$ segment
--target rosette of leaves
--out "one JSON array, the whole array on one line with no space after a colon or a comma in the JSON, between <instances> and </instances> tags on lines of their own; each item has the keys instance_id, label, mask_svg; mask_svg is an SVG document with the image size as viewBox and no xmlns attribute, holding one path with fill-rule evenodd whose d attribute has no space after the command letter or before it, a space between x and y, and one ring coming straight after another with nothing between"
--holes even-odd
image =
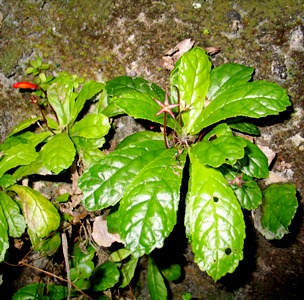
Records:
<instances>
[{"instance_id":1,"label":"rosette of leaves","mask_svg":"<svg viewBox=\"0 0 304 300\"><path fill-rule=\"evenodd\" d=\"M60 246L61 240L59 234L53 235L48 241L40 242L60 226L60 215L54 205L39 192L29 187L19 185L20 181L30 175L38 174L43 175L47 174L55 176L68 170L76 160L82 161L84 165L88 165L97 158L103 157L103 153L100 149L105 141L104 136L108 133L110 126L108 117L101 113L98 106L93 110L85 114L87 101L94 99L105 88L105 84L91 81L80 84L84 81L76 76L65 73L61 73L56 77L39 76L39 87L36 91L31 93L31 102L39 105L42 115L24 121L15 127L0 146L0 261L4 260L6 251L9 246L9 237L20 237L26 229L36 250L47 251L56 249ZM38 61L33 72L41 75L39 67L42 62ZM49 113L46 113L45 104L49 107Z\"/></svg>"},{"instance_id":2,"label":"rosette of leaves","mask_svg":"<svg viewBox=\"0 0 304 300\"><path fill-rule=\"evenodd\" d=\"M165 238L172 232L177 220L177 212L182 196L181 187L183 174L189 174L187 191L185 202L186 208L185 221L186 231L194 253L196 263L216 281L228 273L233 272L243 257L243 246L246 233L242 209L254 210L261 206L261 227L266 228L273 233L272 238L281 238L283 233L288 232L288 227L295 213L298 204L295 194L295 186L291 184L285 185L274 193L268 189L264 193L265 204L263 201L263 194L255 180L268 177L268 167L267 158L257 146L235 133L236 131L251 135L259 135L259 130L254 124L254 119L278 114L291 105L286 92L278 84L261 81L251 81L254 68L230 63L213 68L208 56L203 49L195 47L183 55L177 62L170 76L171 97L169 97L160 87L141 78L119 77L107 82L108 104L104 111L108 116L123 112L135 118L148 120L161 125L162 132L143 131L133 134L120 143L112 153L96 161L85 170L79 181L79 185L83 192L83 205L91 211L114 207L108 217L108 226L112 232L118 233L134 257L139 257L163 246ZM269 214L275 205L275 216ZM184 168L189 168L189 172L184 172Z\"/></svg>"}]
</instances>

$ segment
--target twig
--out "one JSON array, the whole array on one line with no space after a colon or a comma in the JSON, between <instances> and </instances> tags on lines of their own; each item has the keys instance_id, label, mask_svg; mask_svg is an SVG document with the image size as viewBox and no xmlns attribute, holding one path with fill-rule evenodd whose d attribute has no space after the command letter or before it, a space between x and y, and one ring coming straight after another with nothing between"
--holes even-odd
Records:
<instances>
[{"instance_id":1,"label":"twig","mask_svg":"<svg viewBox=\"0 0 304 300\"><path fill-rule=\"evenodd\" d=\"M64 258L65 263L66 267L67 276L68 286L68 293L67 300L70 300L71 290L72 284L71 286L71 281L69 273L70 271L69 263L68 258L68 246L66 234L64 231L61 235L62 239L62 247Z\"/></svg>"}]
</instances>

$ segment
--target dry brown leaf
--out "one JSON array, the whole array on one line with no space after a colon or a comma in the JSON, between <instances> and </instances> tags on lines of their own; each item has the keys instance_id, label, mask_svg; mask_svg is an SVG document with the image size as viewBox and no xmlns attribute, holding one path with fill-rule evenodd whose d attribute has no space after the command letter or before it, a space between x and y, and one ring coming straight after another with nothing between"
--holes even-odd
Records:
<instances>
[{"instance_id":1,"label":"dry brown leaf","mask_svg":"<svg viewBox=\"0 0 304 300\"><path fill-rule=\"evenodd\" d=\"M99 246L108 247L109 247L115 242L123 243L118 234L112 234L108 232L107 223L106 219L105 221L103 217L104 216L99 216L95 218L93 225L93 229L92 236L94 240Z\"/></svg>"}]
</instances>

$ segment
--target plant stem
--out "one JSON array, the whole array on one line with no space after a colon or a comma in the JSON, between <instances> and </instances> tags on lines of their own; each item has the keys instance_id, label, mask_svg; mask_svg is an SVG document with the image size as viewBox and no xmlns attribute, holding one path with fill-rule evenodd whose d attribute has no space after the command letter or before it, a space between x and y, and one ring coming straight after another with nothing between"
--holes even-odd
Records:
<instances>
[{"instance_id":1,"label":"plant stem","mask_svg":"<svg viewBox=\"0 0 304 300\"><path fill-rule=\"evenodd\" d=\"M164 114L164 132L163 130L164 136L164 141L166 149L170 148L169 147L167 139L167 135L166 128L167 116L165 111Z\"/></svg>"}]
</instances>

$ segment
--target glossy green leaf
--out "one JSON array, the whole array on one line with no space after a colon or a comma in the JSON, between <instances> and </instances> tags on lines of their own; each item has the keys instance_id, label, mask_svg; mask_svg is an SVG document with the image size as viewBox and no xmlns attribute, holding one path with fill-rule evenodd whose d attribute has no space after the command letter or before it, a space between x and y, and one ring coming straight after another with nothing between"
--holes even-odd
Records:
<instances>
[{"instance_id":1,"label":"glossy green leaf","mask_svg":"<svg viewBox=\"0 0 304 300\"><path fill-rule=\"evenodd\" d=\"M178 88L180 95L180 104L181 102L180 110L183 112L182 117L184 125L184 132L188 133L191 132L195 121L203 108L210 82L211 61L205 51L201 48L196 47L185 53L181 58L180 58L170 76L171 86L171 93L176 95L176 87Z\"/></svg>"},{"instance_id":2,"label":"glossy green leaf","mask_svg":"<svg viewBox=\"0 0 304 300\"><path fill-rule=\"evenodd\" d=\"M178 264L172 264L167 268L161 269L161 272L166 279L170 281L174 281L179 279L181 275L181 266Z\"/></svg>"},{"instance_id":3,"label":"glossy green leaf","mask_svg":"<svg viewBox=\"0 0 304 300\"><path fill-rule=\"evenodd\" d=\"M0 262L2 262L4 260L6 252L9 247L8 227L8 226L5 215L4 214L1 207L0 208Z\"/></svg>"},{"instance_id":4,"label":"glossy green leaf","mask_svg":"<svg viewBox=\"0 0 304 300\"><path fill-rule=\"evenodd\" d=\"M12 175L8 174L4 174L0 179L0 187L4 188L4 189L9 187L10 186L15 184L16 182L16 180Z\"/></svg>"},{"instance_id":5,"label":"glossy green leaf","mask_svg":"<svg viewBox=\"0 0 304 300\"><path fill-rule=\"evenodd\" d=\"M216 168L224 164L234 165L238 160L244 157L246 144L243 139L237 136L223 135L211 140L210 142L204 141L204 140L196 144L191 151L193 156L200 160L201 163Z\"/></svg>"},{"instance_id":6,"label":"glossy green leaf","mask_svg":"<svg viewBox=\"0 0 304 300\"><path fill-rule=\"evenodd\" d=\"M20 212L20 209L17 203L9 196L5 193L1 192L3 193L0 193L0 205L4 214L5 217L8 224L9 234L9 236L16 238L21 236L24 232L26 227L25 221L23 216Z\"/></svg>"},{"instance_id":7,"label":"glossy green leaf","mask_svg":"<svg viewBox=\"0 0 304 300\"><path fill-rule=\"evenodd\" d=\"M246 83L251 79L254 69L251 67L245 66L238 64L230 63L225 64L215 68L211 71L210 78L211 83L208 92L208 100L211 101L218 96L223 93L232 88L242 85Z\"/></svg>"},{"instance_id":8,"label":"glossy green leaf","mask_svg":"<svg viewBox=\"0 0 304 300\"><path fill-rule=\"evenodd\" d=\"M225 168L221 168L220 170L227 180L228 181L242 208L249 210L256 209L262 202L262 193L256 181L252 178L244 174L239 174L237 170Z\"/></svg>"},{"instance_id":9,"label":"glossy green leaf","mask_svg":"<svg viewBox=\"0 0 304 300\"><path fill-rule=\"evenodd\" d=\"M258 127L251 123L247 122L232 122L234 123L229 123L229 126L233 129L239 131L243 133L246 133L252 135L259 135L260 133Z\"/></svg>"},{"instance_id":10,"label":"glossy green leaf","mask_svg":"<svg viewBox=\"0 0 304 300\"><path fill-rule=\"evenodd\" d=\"M112 80L107 83L107 88L108 94L112 96L112 101L127 114L135 118L146 119L163 125L164 119L163 114L156 116L156 114L161 108L154 99L164 102L165 96L165 92L161 88L154 84L152 84L142 78L135 78L125 76L119 77ZM169 115L167 118L167 126L171 128L175 128L177 126L177 122Z\"/></svg>"},{"instance_id":11,"label":"glossy green leaf","mask_svg":"<svg viewBox=\"0 0 304 300\"><path fill-rule=\"evenodd\" d=\"M25 218L27 226L39 237L42 238L48 235L59 227L60 223L60 216L54 205L37 191L25 186L15 185L9 188L16 193L17 193L22 202L23 214Z\"/></svg>"},{"instance_id":12,"label":"glossy green leaf","mask_svg":"<svg viewBox=\"0 0 304 300\"><path fill-rule=\"evenodd\" d=\"M69 137L66 133L63 132L54 136L46 143L42 149L42 159L44 164L47 169L57 174L66 169L70 167L74 160L76 152L75 148L73 143Z\"/></svg>"},{"instance_id":13,"label":"glossy green leaf","mask_svg":"<svg viewBox=\"0 0 304 300\"><path fill-rule=\"evenodd\" d=\"M131 172L128 176L134 178L129 184L119 205L120 225L119 235L123 241L124 239L126 248L129 248L134 256L138 257L146 253L150 253L153 249L162 247L165 239L171 232L176 222L176 215L180 198L180 189L183 167L185 163L186 154L182 153L177 160L176 155L176 149L166 149L157 155L153 155L135 176Z\"/></svg>"},{"instance_id":14,"label":"glossy green leaf","mask_svg":"<svg viewBox=\"0 0 304 300\"><path fill-rule=\"evenodd\" d=\"M82 118L78 123L77 121L71 129L70 132L71 137L72 136L78 136L86 138L91 138L96 139L101 138L107 134L110 128L109 120L108 119L105 115L101 114L90 114Z\"/></svg>"},{"instance_id":15,"label":"glossy green leaf","mask_svg":"<svg viewBox=\"0 0 304 300\"><path fill-rule=\"evenodd\" d=\"M199 132L203 129L222 120L229 118L240 116L244 116L252 118L260 118L269 115L276 115L280 112L284 111L291 104L285 90L277 84L263 81L254 81L227 90L211 101L204 110L200 113L192 127L190 133L195 134Z\"/></svg>"},{"instance_id":16,"label":"glossy green leaf","mask_svg":"<svg viewBox=\"0 0 304 300\"><path fill-rule=\"evenodd\" d=\"M97 210L114 205L122 198L123 194L134 178L143 168L147 164L156 157L165 151L163 140L141 140L137 143L135 142L122 149L113 152L93 164L88 168L87 168L79 179L79 186L82 190L83 194L83 203L87 210Z\"/></svg>"},{"instance_id":17,"label":"glossy green leaf","mask_svg":"<svg viewBox=\"0 0 304 300\"><path fill-rule=\"evenodd\" d=\"M148 262L148 287L150 294L151 299L154 300L167 300L168 295L166 286L164 280L155 263L152 257L150 256L149 255Z\"/></svg>"},{"instance_id":18,"label":"glossy green leaf","mask_svg":"<svg viewBox=\"0 0 304 300\"><path fill-rule=\"evenodd\" d=\"M20 134L19 137L21 137L27 140L28 142L29 143L33 145L33 146L37 146L38 145L44 141L50 136L53 134L49 131L43 131L39 133L35 133L28 131L25 132Z\"/></svg>"},{"instance_id":19,"label":"glossy green leaf","mask_svg":"<svg viewBox=\"0 0 304 300\"><path fill-rule=\"evenodd\" d=\"M111 257L112 261L116 262L120 262L126 258L131 255L131 254L130 250L123 248L121 249L120 249L112 253L111 252Z\"/></svg>"},{"instance_id":20,"label":"glossy green leaf","mask_svg":"<svg viewBox=\"0 0 304 300\"><path fill-rule=\"evenodd\" d=\"M84 83L75 101L75 104L73 108L71 122L74 122L79 114L83 108L86 101L89 100L95 96L105 88L105 83L97 82L93 81L89 81L85 83Z\"/></svg>"},{"instance_id":21,"label":"glossy green leaf","mask_svg":"<svg viewBox=\"0 0 304 300\"><path fill-rule=\"evenodd\" d=\"M136 258L132 256L130 260L124 264L123 265L121 270L122 278L122 282L120 285L121 288L123 288L130 284L130 283L133 278L135 273L136 267L138 263L139 258Z\"/></svg>"},{"instance_id":22,"label":"glossy green leaf","mask_svg":"<svg viewBox=\"0 0 304 300\"><path fill-rule=\"evenodd\" d=\"M48 101L56 113L60 126L63 130L67 126L71 119L74 105L73 106L75 96L73 92L74 86L72 81L57 80L59 81L55 82L49 87L47 92L48 96Z\"/></svg>"},{"instance_id":23,"label":"glossy green leaf","mask_svg":"<svg viewBox=\"0 0 304 300\"><path fill-rule=\"evenodd\" d=\"M272 232L274 236L271 238L281 239L284 235L288 233L288 228L296 212L298 205L296 194L296 188L294 184L271 184L264 192L264 200L262 208L262 214L261 221L263 228Z\"/></svg>"},{"instance_id":24,"label":"glossy green leaf","mask_svg":"<svg viewBox=\"0 0 304 300\"><path fill-rule=\"evenodd\" d=\"M214 280L218 280L227 273L232 273L238 265L239 261L243 258L243 247L245 235L245 225L241 208L232 190L223 176L218 170L205 166L190 153L190 160L191 164L190 171L190 181L186 204L186 217L185 222L188 234L191 239L196 262L202 270L207 272Z\"/></svg>"},{"instance_id":25,"label":"glossy green leaf","mask_svg":"<svg viewBox=\"0 0 304 300\"><path fill-rule=\"evenodd\" d=\"M247 145L245 149L245 154L244 158L239 161L240 162L240 166L239 168L240 172L244 173L249 176L261 179L259 178L267 178L269 174L268 164L268 160L264 153L259 149L260 148L246 139L242 139Z\"/></svg>"},{"instance_id":26,"label":"glossy green leaf","mask_svg":"<svg viewBox=\"0 0 304 300\"><path fill-rule=\"evenodd\" d=\"M111 288L119 281L120 273L115 263L108 261L99 266L95 271L93 276L92 283L92 289L95 291L103 291L107 289Z\"/></svg>"},{"instance_id":27,"label":"glossy green leaf","mask_svg":"<svg viewBox=\"0 0 304 300\"><path fill-rule=\"evenodd\" d=\"M30 144L16 144L18 145L14 146L9 149L3 151L2 155L3 155L0 159L0 177L2 177L5 172L20 165L25 165L29 164L34 161L35 161L38 156L38 154L36 151L34 146Z\"/></svg>"},{"instance_id":28,"label":"glossy green leaf","mask_svg":"<svg viewBox=\"0 0 304 300\"><path fill-rule=\"evenodd\" d=\"M29 127L35 123L39 121L41 121L44 119L41 117L36 117L34 118L28 119L20 123L12 129L12 130L8 136L11 136Z\"/></svg>"}]
</instances>

